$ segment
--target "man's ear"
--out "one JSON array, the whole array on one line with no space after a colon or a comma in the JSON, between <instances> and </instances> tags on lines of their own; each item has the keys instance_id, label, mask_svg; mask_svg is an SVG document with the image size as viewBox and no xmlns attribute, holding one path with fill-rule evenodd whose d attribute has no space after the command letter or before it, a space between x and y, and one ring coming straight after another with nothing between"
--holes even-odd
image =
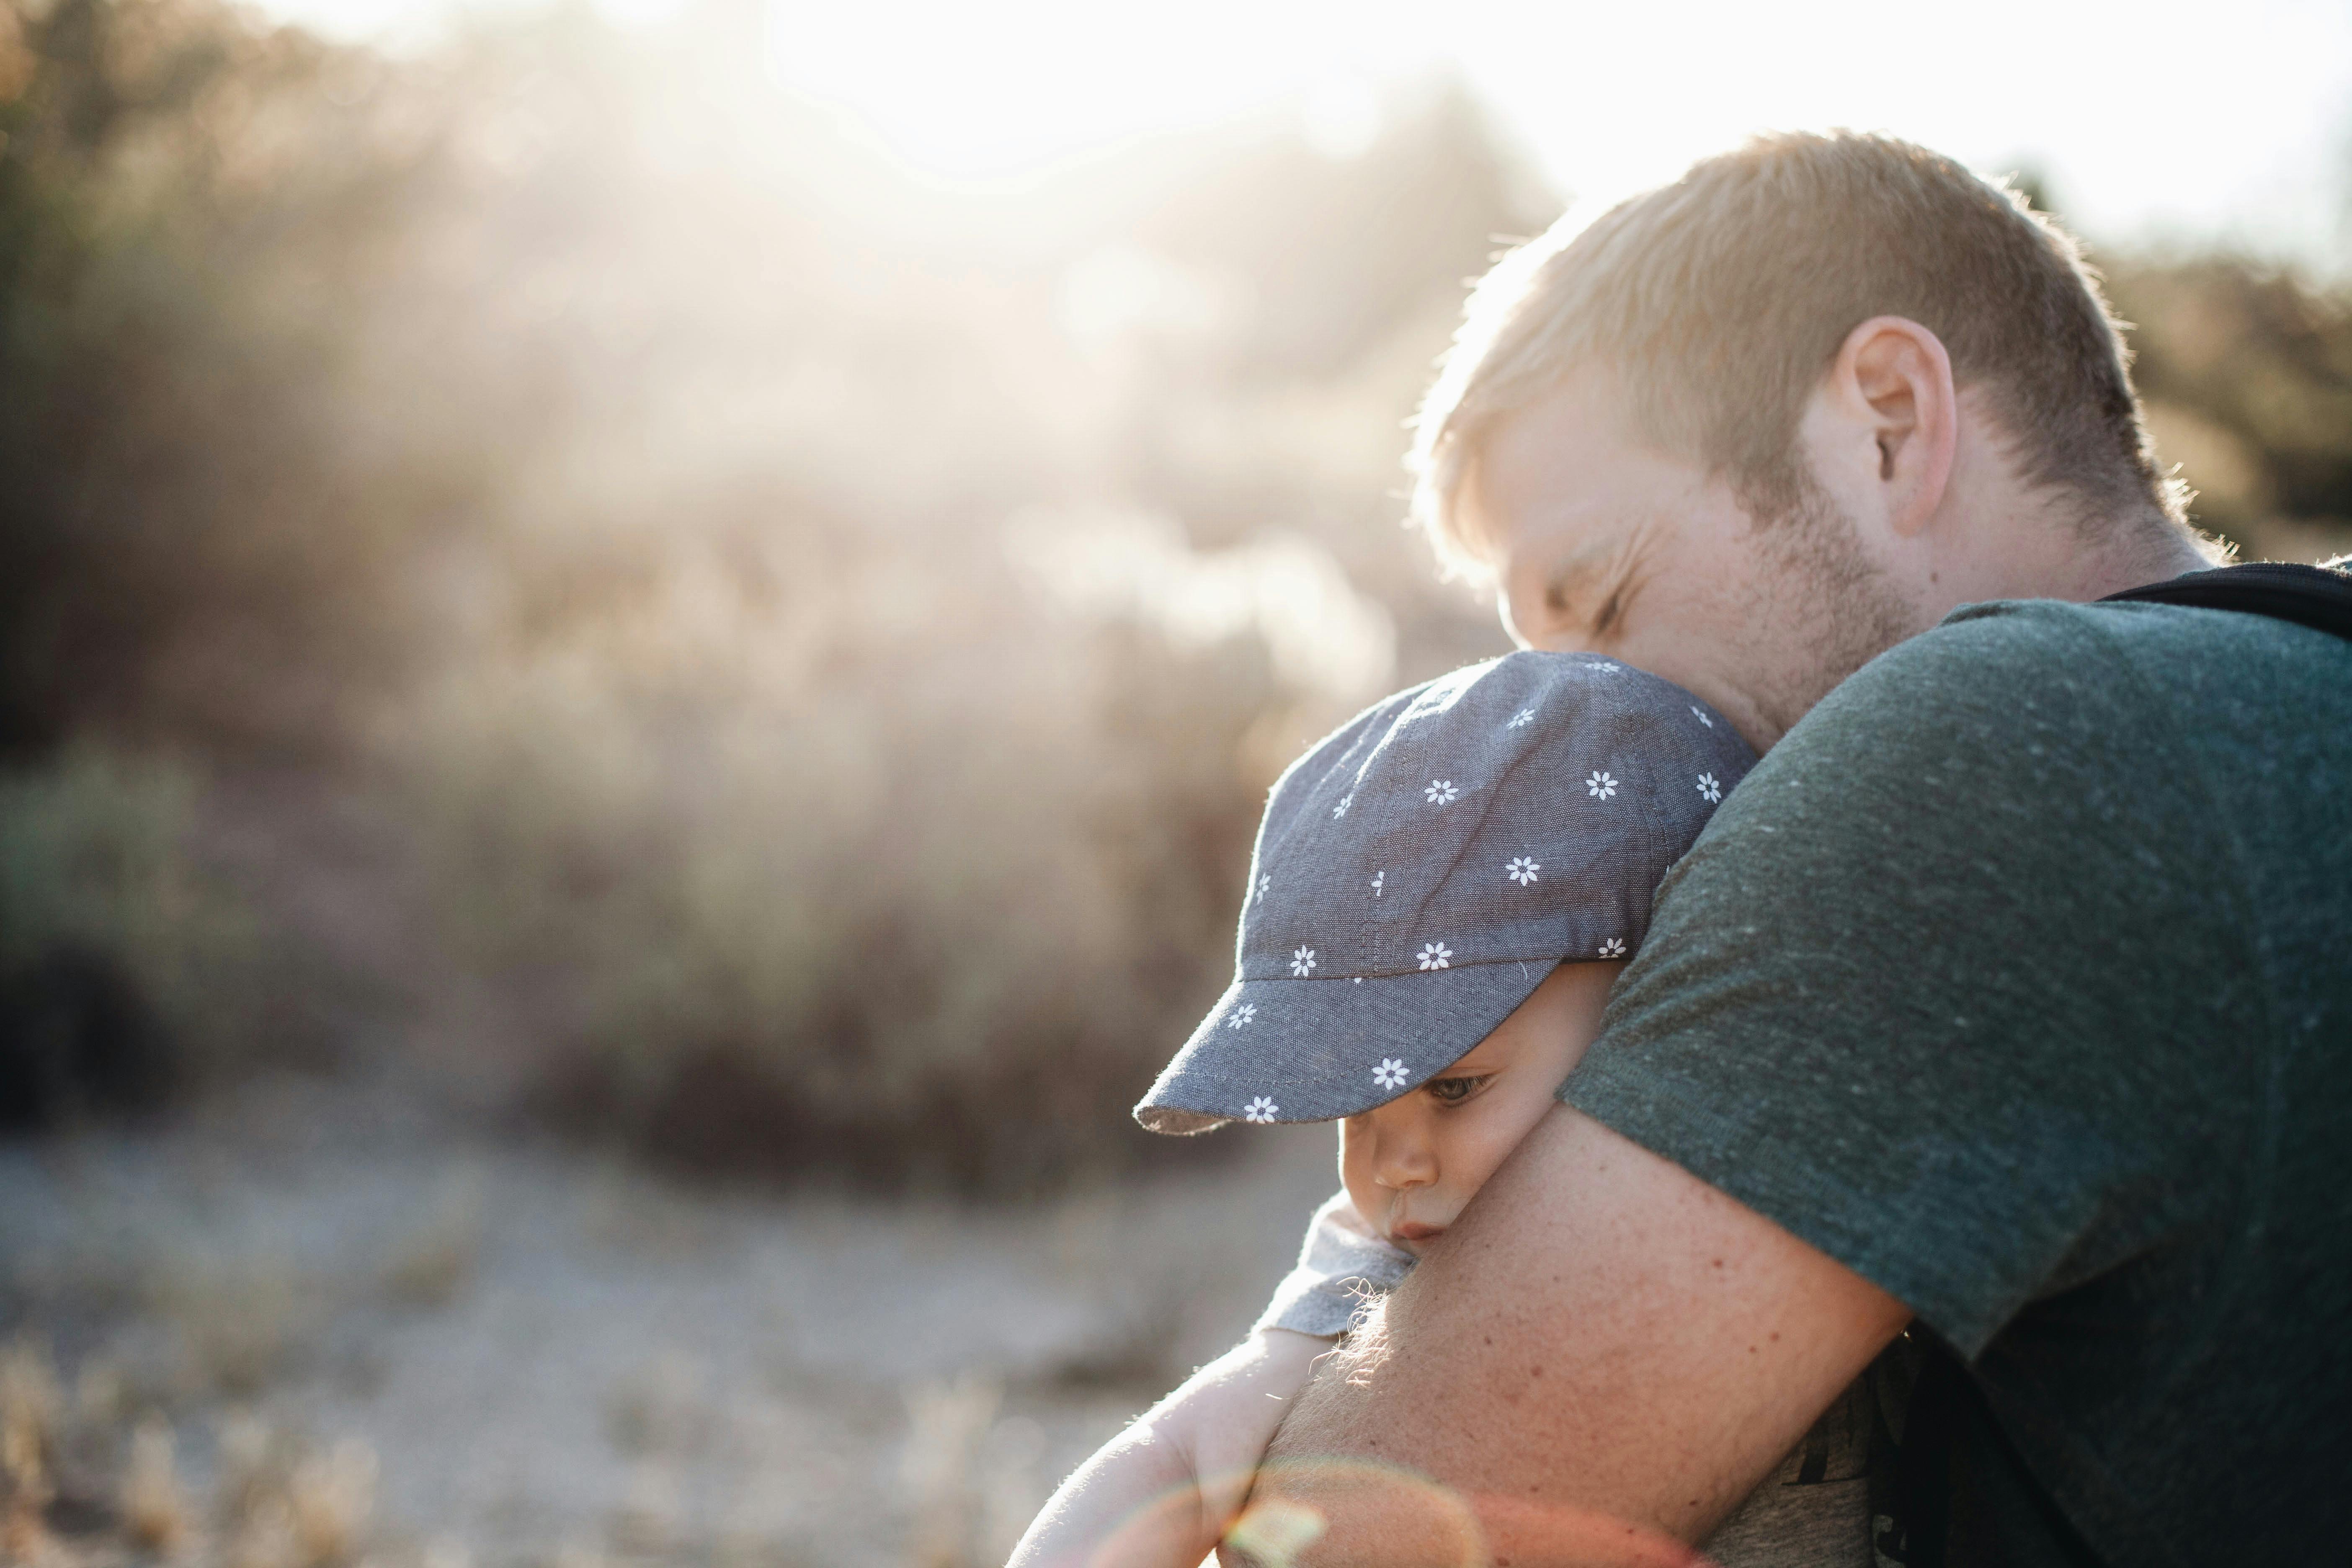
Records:
<instances>
[{"instance_id":1,"label":"man's ear","mask_svg":"<svg viewBox=\"0 0 2352 1568\"><path fill-rule=\"evenodd\" d=\"M1842 343L1821 392L1832 435L1849 482L1875 492L1878 510L1895 535L1908 537L1921 532L1942 502L1951 479L1958 444L1958 403L1948 351L1934 332L1906 317L1878 316L1854 326Z\"/></svg>"}]
</instances>

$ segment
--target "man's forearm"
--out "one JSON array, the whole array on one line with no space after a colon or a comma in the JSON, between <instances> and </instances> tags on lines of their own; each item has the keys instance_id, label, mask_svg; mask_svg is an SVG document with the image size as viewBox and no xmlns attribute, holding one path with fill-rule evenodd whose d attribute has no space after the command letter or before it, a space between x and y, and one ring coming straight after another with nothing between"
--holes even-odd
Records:
<instances>
[{"instance_id":1,"label":"man's forearm","mask_svg":"<svg viewBox=\"0 0 2352 1568\"><path fill-rule=\"evenodd\" d=\"M1253 1501L1294 1539L1311 1523L1318 1538L1292 1560L1312 1567L1507 1561L1514 1565L1670 1562L1736 1505L1909 1317L1900 1302L1767 1221L1580 1114L1562 1108L1533 1134L1387 1306L1379 1330L1323 1372L1285 1421Z\"/></svg>"}]
</instances>

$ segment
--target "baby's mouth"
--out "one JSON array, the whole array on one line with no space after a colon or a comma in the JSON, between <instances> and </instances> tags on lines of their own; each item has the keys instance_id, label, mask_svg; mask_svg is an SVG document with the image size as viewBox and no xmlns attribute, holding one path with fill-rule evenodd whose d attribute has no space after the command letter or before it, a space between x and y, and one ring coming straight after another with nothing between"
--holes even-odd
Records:
<instances>
[{"instance_id":1,"label":"baby's mouth","mask_svg":"<svg viewBox=\"0 0 2352 1568\"><path fill-rule=\"evenodd\" d=\"M1445 1227L1414 1221L1403 1221L1395 1225L1391 1231L1391 1239L1410 1250L1418 1250L1418 1244L1443 1234Z\"/></svg>"}]
</instances>

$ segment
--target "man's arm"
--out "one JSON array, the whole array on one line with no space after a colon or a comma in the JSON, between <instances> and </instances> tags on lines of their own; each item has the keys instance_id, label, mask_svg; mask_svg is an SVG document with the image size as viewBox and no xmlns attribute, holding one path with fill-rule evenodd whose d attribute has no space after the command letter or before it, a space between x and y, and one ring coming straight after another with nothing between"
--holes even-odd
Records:
<instances>
[{"instance_id":1,"label":"man's arm","mask_svg":"<svg viewBox=\"0 0 2352 1568\"><path fill-rule=\"evenodd\" d=\"M1290 1559L1303 1568L1507 1562L1514 1567L1677 1561L1749 1491L1912 1316L1899 1300L1758 1215L1583 1114L1563 1105L1549 1115L1386 1304L1384 1323L1344 1357L1330 1359L1286 1418L1262 1473L1242 1535L1315 1542Z\"/></svg>"}]
</instances>

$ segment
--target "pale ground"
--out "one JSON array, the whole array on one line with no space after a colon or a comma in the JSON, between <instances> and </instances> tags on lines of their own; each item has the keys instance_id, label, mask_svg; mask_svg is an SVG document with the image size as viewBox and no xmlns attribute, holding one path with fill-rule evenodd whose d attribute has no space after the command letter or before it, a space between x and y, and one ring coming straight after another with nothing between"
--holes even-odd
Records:
<instances>
[{"instance_id":1,"label":"pale ground","mask_svg":"<svg viewBox=\"0 0 2352 1568\"><path fill-rule=\"evenodd\" d=\"M0 1146L0 1329L56 1369L61 1424L127 1429L150 1410L169 1422L198 1541L225 1470L266 1431L287 1454L342 1455L341 1473L377 1475L363 1554L381 1563L585 1565L608 1561L952 1568L997 1561L1055 1480L1131 1413L1240 1334L1288 1261L1307 1213L1332 1186L1329 1129L1225 1129L1254 1147L1202 1173L1007 1210L685 1188L573 1150L452 1132L352 1090L278 1085L167 1130ZM121 1488L95 1460L84 1490ZM122 1439L93 1435L90 1452L129 1453Z\"/></svg>"}]
</instances>

